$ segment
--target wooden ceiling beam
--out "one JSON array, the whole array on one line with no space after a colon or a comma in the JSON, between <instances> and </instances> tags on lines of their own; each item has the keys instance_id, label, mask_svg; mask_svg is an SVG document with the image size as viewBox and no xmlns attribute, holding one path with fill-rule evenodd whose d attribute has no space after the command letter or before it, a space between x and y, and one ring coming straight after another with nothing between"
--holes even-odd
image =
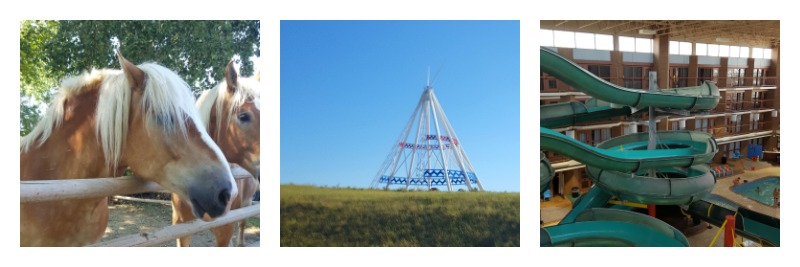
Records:
<instances>
[{"instance_id":1,"label":"wooden ceiling beam","mask_svg":"<svg viewBox=\"0 0 800 267\"><path fill-rule=\"evenodd\" d=\"M632 21L624 21L624 22L611 26L601 29L601 31L605 31L611 29L628 24L634 22Z\"/></svg>"},{"instance_id":2,"label":"wooden ceiling beam","mask_svg":"<svg viewBox=\"0 0 800 267\"><path fill-rule=\"evenodd\" d=\"M601 20L598 20L591 22L583 25L579 27L578 28L578 29L582 29L588 26L590 26L598 23L602 21Z\"/></svg>"}]
</instances>

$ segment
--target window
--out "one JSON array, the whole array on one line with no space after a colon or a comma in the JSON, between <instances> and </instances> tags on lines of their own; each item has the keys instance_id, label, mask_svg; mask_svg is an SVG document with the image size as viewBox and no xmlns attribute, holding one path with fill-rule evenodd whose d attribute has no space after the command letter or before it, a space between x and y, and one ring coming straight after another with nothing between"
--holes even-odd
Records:
<instances>
[{"instance_id":1,"label":"window","mask_svg":"<svg viewBox=\"0 0 800 267\"><path fill-rule=\"evenodd\" d=\"M687 66L682 68L671 68L670 73L670 78L671 87L673 88L686 87L688 86L688 70Z\"/></svg>"},{"instance_id":2,"label":"window","mask_svg":"<svg viewBox=\"0 0 800 267\"><path fill-rule=\"evenodd\" d=\"M595 43L594 34L588 33L584 33L576 32L575 35L575 40L576 48L589 49L594 49L595 47Z\"/></svg>"},{"instance_id":3,"label":"window","mask_svg":"<svg viewBox=\"0 0 800 267\"><path fill-rule=\"evenodd\" d=\"M732 92L728 91L725 97L726 103L726 111L734 111L743 110L744 106L744 93L742 92Z\"/></svg>"},{"instance_id":4,"label":"window","mask_svg":"<svg viewBox=\"0 0 800 267\"><path fill-rule=\"evenodd\" d=\"M728 86L744 86L745 70L746 69L729 69L728 72Z\"/></svg>"},{"instance_id":5,"label":"window","mask_svg":"<svg viewBox=\"0 0 800 267\"><path fill-rule=\"evenodd\" d=\"M645 53L652 53L653 51L653 44L652 39L638 38L636 38L636 52Z\"/></svg>"},{"instance_id":6,"label":"window","mask_svg":"<svg viewBox=\"0 0 800 267\"><path fill-rule=\"evenodd\" d=\"M595 34L595 42L596 46L595 49L600 50L608 50L610 51L614 49L613 44L613 35Z\"/></svg>"},{"instance_id":7,"label":"window","mask_svg":"<svg viewBox=\"0 0 800 267\"><path fill-rule=\"evenodd\" d=\"M557 87L556 78L553 77L542 71L540 71L540 91L557 89Z\"/></svg>"},{"instance_id":8,"label":"window","mask_svg":"<svg viewBox=\"0 0 800 267\"><path fill-rule=\"evenodd\" d=\"M600 50L613 50L613 36L609 35L577 32L565 31L557 31L540 29L540 46L549 46L569 48L591 49Z\"/></svg>"},{"instance_id":9,"label":"window","mask_svg":"<svg viewBox=\"0 0 800 267\"><path fill-rule=\"evenodd\" d=\"M552 30L548 30L540 29L540 46L546 46L553 47L554 45L554 35Z\"/></svg>"},{"instance_id":10,"label":"window","mask_svg":"<svg viewBox=\"0 0 800 267\"><path fill-rule=\"evenodd\" d=\"M620 36L619 39L620 51L626 52L653 53L653 40L645 38L639 38Z\"/></svg>"},{"instance_id":11,"label":"window","mask_svg":"<svg viewBox=\"0 0 800 267\"><path fill-rule=\"evenodd\" d=\"M702 84L704 81L708 80L712 81L716 81L718 77L718 68L698 68L698 84Z\"/></svg>"},{"instance_id":12,"label":"window","mask_svg":"<svg viewBox=\"0 0 800 267\"><path fill-rule=\"evenodd\" d=\"M748 58L749 56L749 47L741 47L740 50L739 57L744 58Z\"/></svg>"},{"instance_id":13,"label":"window","mask_svg":"<svg viewBox=\"0 0 800 267\"><path fill-rule=\"evenodd\" d=\"M692 51L691 43L687 42L670 41L669 46L669 54L680 55L691 55L692 53L691 49Z\"/></svg>"},{"instance_id":14,"label":"window","mask_svg":"<svg viewBox=\"0 0 800 267\"><path fill-rule=\"evenodd\" d=\"M752 57L755 58L767 59L771 59L771 49L761 48L753 48L752 54L753 53Z\"/></svg>"},{"instance_id":15,"label":"window","mask_svg":"<svg viewBox=\"0 0 800 267\"><path fill-rule=\"evenodd\" d=\"M759 86L763 84L762 81L764 77L764 74L765 70L763 69L753 69L753 85L755 86Z\"/></svg>"},{"instance_id":16,"label":"window","mask_svg":"<svg viewBox=\"0 0 800 267\"><path fill-rule=\"evenodd\" d=\"M587 65L587 70L600 78L605 79L605 80L610 82L610 65Z\"/></svg>"},{"instance_id":17,"label":"window","mask_svg":"<svg viewBox=\"0 0 800 267\"><path fill-rule=\"evenodd\" d=\"M646 89L650 87L648 85L650 68L647 68L643 66L624 66L623 71L623 86L628 88L641 89Z\"/></svg>"},{"instance_id":18,"label":"window","mask_svg":"<svg viewBox=\"0 0 800 267\"><path fill-rule=\"evenodd\" d=\"M636 51L635 38L631 37L627 37L621 36L619 38L619 49L620 51L629 52L634 52Z\"/></svg>"},{"instance_id":19,"label":"window","mask_svg":"<svg viewBox=\"0 0 800 267\"><path fill-rule=\"evenodd\" d=\"M763 53L764 49L760 48L753 48L752 53L753 51L753 55L752 58L764 58L763 55L764 57Z\"/></svg>"},{"instance_id":20,"label":"window","mask_svg":"<svg viewBox=\"0 0 800 267\"><path fill-rule=\"evenodd\" d=\"M767 96L765 91L754 91L752 96L753 102L753 108L756 109L766 107Z\"/></svg>"},{"instance_id":21,"label":"window","mask_svg":"<svg viewBox=\"0 0 800 267\"><path fill-rule=\"evenodd\" d=\"M556 47L573 48L575 48L575 36L574 32L560 31L554 31L554 43Z\"/></svg>"},{"instance_id":22,"label":"window","mask_svg":"<svg viewBox=\"0 0 800 267\"><path fill-rule=\"evenodd\" d=\"M695 131L712 132L713 132L714 126L714 119L710 119L707 118L703 119L695 119Z\"/></svg>"},{"instance_id":23,"label":"window","mask_svg":"<svg viewBox=\"0 0 800 267\"><path fill-rule=\"evenodd\" d=\"M720 45L719 48L719 56L722 57L729 57L729 49L730 47L726 45Z\"/></svg>"},{"instance_id":24,"label":"window","mask_svg":"<svg viewBox=\"0 0 800 267\"><path fill-rule=\"evenodd\" d=\"M730 53L729 57L739 57L740 53L740 47L736 46L731 46L730 49Z\"/></svg>"},{"instance_id":25,"label":"window","mask_svg":"<svg viewBox=\"0 0 800 267\"><path fill-rule=\"evenodd\" d=\"M737 157L741 155L740 148L741 150L741 142L734 142L728 144L729 152L729 157L733 158L734 155L738 156Z\"/></svg>"},{"instance_id":26,"label":"window","mask_svg":"<svg viewBox=\"0 0 800 267\"><path fill-rule=\"evenodd\" d=\"M708 45L706 44L700 43L696 43L695 46L696 52L695 50L695 55L702 56L706 56L707 54L707 49Z\"/></svg>"},{"instance_id":27,"label":"window","mask_svg":"<svg viewBox=\"0 0 800 267\"><path fill-rule=\"evenodd\" d=\"M679 127L679 123L678 121L674 121L672 122L671 123L671 128L668 130L680 130L678 129Z\"/></svg>"},{"instance_id":28,"label":"window","mask_svg":"<svg viewBox=\"0 0 800 267\"><path fill-rule=\"evenodd\" d=\"M604 141L610 138L610 129L600 129L596 130L592 130L592 137L593 145L595 145L600 142Z\"/></svg>"},{"instance_id":29,"label":"window","mask_svg":"<svg viewBox=\"0 0 800 267\"><path fill-rule=\"evenodd\" d=\"M718 57L720 53L719 50L719 45L711 44L709 44L708 47L707 55L710 56Z\"/></svg>"}]
</instances>

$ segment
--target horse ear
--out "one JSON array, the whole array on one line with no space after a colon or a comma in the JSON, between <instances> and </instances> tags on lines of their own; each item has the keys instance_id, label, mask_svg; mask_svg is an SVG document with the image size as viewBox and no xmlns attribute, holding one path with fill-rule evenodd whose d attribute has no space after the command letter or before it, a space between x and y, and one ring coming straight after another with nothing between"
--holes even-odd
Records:
<instances>
[{"instance_id":1,"label":"horse ear","mask_svg":"<svg viewBox=\"0 0 800 267\"><path fill-rule=\"evenodd\" d=\"M233 60L231 60L227 65L225 71L225 77L228 91L232 94L235 93L236 89L238 86L238 75L235 69L233 62Z\"/></svg>"},{"instance_id":2,"label":"horse ear","mask_svg":"<svg viewBox=\"0 0 800 267\"><path fill-rule=\"evenodd\" d=\"M127 80L131 83L132 88L143 88L144 82L144 78L145 74L142 70L130 62L122 56L121 52L117 51L117 55L120 62L121 67L126 76Z\"/></svg>"}]
</instances>

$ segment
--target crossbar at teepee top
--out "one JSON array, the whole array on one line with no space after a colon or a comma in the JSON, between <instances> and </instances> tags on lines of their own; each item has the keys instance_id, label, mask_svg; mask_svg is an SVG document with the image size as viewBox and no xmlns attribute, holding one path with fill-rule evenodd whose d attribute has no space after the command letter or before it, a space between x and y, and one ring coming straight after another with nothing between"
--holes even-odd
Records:
<instances>
[{"instance_id":1,"label":"crossbar at teepee top","mask_svg":"<svg viewBox=\"0 0 800 267\"><path fill-rule=\"evenodd\" d=\"M435 95L432 87L426 86L414 111L406 126L373 180L371 187L388 189L393 186L404 187L408 189L413 186L430 190L439 186L446 187L448 191L453 191L454 187L464 186L467 191L484 191L481 183L465 152Z\"/></svg>"}]
</instances>

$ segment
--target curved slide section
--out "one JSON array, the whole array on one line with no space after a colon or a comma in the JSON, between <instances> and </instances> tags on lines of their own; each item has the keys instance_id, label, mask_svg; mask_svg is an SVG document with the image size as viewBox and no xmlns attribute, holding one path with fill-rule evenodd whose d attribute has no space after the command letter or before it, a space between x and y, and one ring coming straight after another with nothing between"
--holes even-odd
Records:
<instances>
[{"instance_id":1,"label":"curved slide section","mask_svg":"<svg viewBox=\"0 0 800 267\"><path fill-rule=\"evenodd\" d=\"M726 215L730 215L735 216L735 226L737 234L741 235L749 239L762 242L774 246L780 246L780 219L766 215L741 207L719 195L710 195L700 201L695 202L689 205L687 212L693 216L720 227L724 223Z\"/></svg>"},{"instance_id":2,"label":"curved slide section","mask_svg":"<svg viewBox=\"0 0 800 267\"><path fill-rule=\"evenodd\" d=\"M540 66L542 71L593 97L622 106L667 108L691 110L691 109L708 110L715 108L720 98L718 89L713 82L705 81L702 85L693 87L665 89L658 92L651 92L638 89L627 88L618 86L596 76L587 70L549 49L540 46Z\"/></svg>"},{"instance_id":3,"label":"curved slide section","mask_svg":"<svg viewBox=\"0 0 800 267\"><path fill-rule=\"evenodd\" d=\"M580 213L576 218L574 223L564 224L540 229L540 246L615 246L672 247L689 246L688 240L680 231L660 220L638 213L624 210L604 209L589 209Z\"/></svg>"},{"instance_id":4,"label":"curved slide section","mask_svg":"<svg viewBox=\"0 0 800 267\"><path fill-rule=\"evenodd\" d=\"M630 107L614 108L607 106L590 107L580 102L564 102L553 104L540 106L540 127L553 128L576 125L576 124L606 119L618 116L630 115L632 111Z\"/></svg>"},{"instance_id":5,"label":"curved slide section","mask_svg":"<svg viewBox=\"0 0 800 267\"><path fill-rule=\"evenodd\" d=\"M540 133L541 148L568 156L587 165L586 171L597 185L620 199L639 203L658 204L687 204L700 199L710 193L716 181L705 164L717 153L716 143L709 133L689 131L666 131L657 133L659 142L657 150L646 150L648 133L631 134L610 139L593 147L549 129L541 128ZM652 177L645 175L648 169L656 169L659 177Z\"/></svg>"}]
</instances>

